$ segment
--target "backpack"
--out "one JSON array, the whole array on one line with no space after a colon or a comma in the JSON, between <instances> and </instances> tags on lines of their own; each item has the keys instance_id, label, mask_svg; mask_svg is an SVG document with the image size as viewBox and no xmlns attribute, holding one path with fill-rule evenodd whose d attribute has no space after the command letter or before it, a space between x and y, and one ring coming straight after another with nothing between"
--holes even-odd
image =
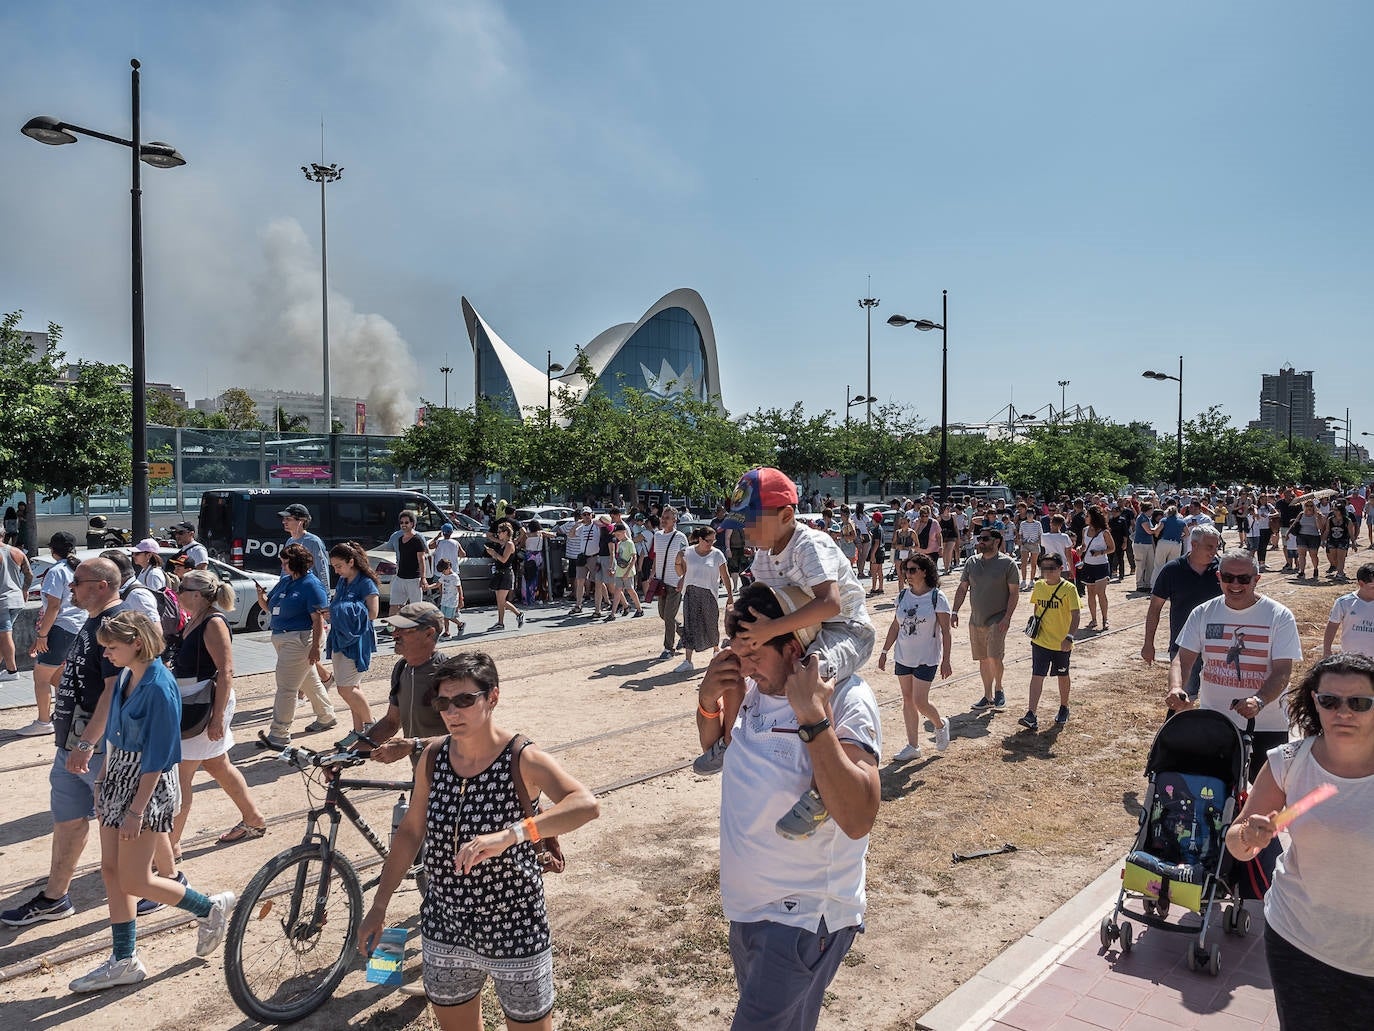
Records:
<instances>
[{"instance_id":1,"label":"backpack","mask_svg":"<svg viewBox=\"0 0 1374 1031\"><path fill-rule=\"evenodd\" d=\"M142 589L150 592L154 596L164 638L169 642L180 635L187 622L185 613L181 610L177 593L169 586L159 591L139 582L134 581L129 590Z\"/></svg>"}]
</instances>

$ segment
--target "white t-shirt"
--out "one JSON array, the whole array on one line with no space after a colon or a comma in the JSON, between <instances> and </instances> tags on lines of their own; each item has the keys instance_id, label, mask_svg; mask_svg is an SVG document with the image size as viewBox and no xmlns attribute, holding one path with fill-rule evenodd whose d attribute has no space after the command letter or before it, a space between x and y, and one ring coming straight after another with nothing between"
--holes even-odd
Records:
<instances>
[{"instance_id":1,"label":"white t-shirt","mask_svg":"<svg viewBox=\"0 0 1374 1031\"><path fill-rule=\"evenodd\" d=\"M828 581L835 581L838 588L841 611L834 621L857 622L871 627L872 623L865 604L865 592L849 561L829 534L797 523L793 535L779 554L773 554L770 549L757 549L751 568L758 581L769 586L793 586L805 588L813 593L816 587Z\"/></svg>"},{"instance_id":2,"label":"white t-shirt","mask_svg":"<svg viewBox=\"0 0 1374 1031\"><path fill-rule=\"evenodd\" d=\"M786 698L762 694L752 680L746 680L747 690L725 757L721 785L720 846L722 906L727 920L745 922L767 921L814 931L823 917L832 931L861 923L866 907L865 876L868 836L850 840L831 819L820 826L810 838L792 841L778 837L774 824L812 784L813 773L807 746L794 734L798 721ZM837 685L831 699L834 729L841 741L856 744L881 759L881 725L876 700L868 684L855 675Z\"/></svg>"},{"instance_id":3,"label":"white t-shirt","mask_svg":"<svg viewBox=\"0 0 1374 1031\"><path fill-rule=\"evenodd\" d=\"M1069 567L1069 551L1072 546L1072 540L1067 533L1051 533L1042 534L1040 543L1043 550L1046 554L1055 554L1060 556L1064 564L1063 568L1067 571Z\"/></svg>"},{"instance_id":4,"label":"white t-shirt","mask_svg":"<svg viewBox=\"0 0 1374 1031\"><path fill-rule=\"evenodd\" d=\"M678 552L688 547L686 536L680 531L676 529L670 533L660 530L654 532L654 554L653 575L668 586L677 587L681 578L676 570L676 559Z\"/></svg>"},{"instance_id":5,"label":"white t-shirt","mask_svg":"<svg viewBox=\"0 0 1374 1031\"><path fill-rule=\"evenodd\" d=\"M705 555L700 554L695 546L690 546L683 552L686 568L686 572L681 585L684 590L691 586L699 587L714 592L722 585L719 570L726 562L726 557L720 550L714 547Z\"/></svg>"},{"instance_id":6,"label":"white t-shirt","mask_svg":"<svg viewBox=\"0 0 1374 1031\"><path fill-rule=\"evenodd\" d=\"M161 627L161 620L155 596L152 592L139 586L139 582L135 577L121 585L120 592L122 600L116 611L124 611L142 613L150 619L155 626Z\"/></svg>"},{"instance_id":7,"label":"white t-shirt","mask_svg":"<svg viewBox=\"0 0 1374 1031\"><path fill-rule=\"evenodd\" d=\"M1262 594L1253 605L1240 611L1228 607L1224 595L1204 603L1192 611L1175 641L1180 647L1203 656L1199 701L1202 707L1224 713L1242 730L1247 724L1231 707L1233 702L1259 694L1270 671L1273 659L1302 659L1301 645L1293 612ZM1267 704L1255 720L1256 731L1288 731L1286 688L1281 696Z\"/></svg>"},{"instance_id":8,"label":"white t-shirt","mask_svg":"<svg viewBox=\"0 0 1374 1031\"><path fill-rule=\"evenodd\" d=\"M153 590L160 592L167 588L168 582L162 568L155 566L149 565L136 573L138 581Z\"/></svg>"},{"instance_id":9,"label":"white t-shirt","mask_svg":"<svg viewBox=\"0 0 1374 1031\"><path fill-rule=\"evenodd\" d=\"M1278 858L1272 883L1263 905L1267 924L1283 938L1312 957L1335 968L1364 977L1374 977L1374 950L1369 949L1374 927L1374 893L1352 889L1351 880L1360 864L1352 859L1374 853L1374 777L1343 778L1326 771L1311 752L1315 738L1310 737L1271 749L1267 759L1271 773L1290 805L1323 784L1332 784L1339 790L1322 805L1297 818L1288 826L1289 845Z\"/></svg>"},{"instance_id":10,"label":"white t-shirt","mask_svg":"<svg viewBox=\"0 0 1374 1031\"><path fill-rule=\"evenodd\" d=\"M41 590L42 596L59 600L58 613L52 625L62 628L74 634L78 632L86 621L87 613L73 603L70 588L75 573L66 560L54 558L53 564L44 575Z\"/></svg>"},{"instance_id":11,"label":"white t-shirt","mask_svg":"<svg viewBox=\"0 0 1374 1031\"><path fill-rule=\"evenodd\" d=\"M449 561L454 572L458 571L461 555L458 542L452 538L446 538L442 536L436 539L432 548L433 568L437 571L439 561L445 559Z\"/></svg>"},{"instance_id":12,"label":"white t-shirt","mask_svg":"<svg viewBox=\"0 0 1374 1031\"><path fill-rule=\"evenodd\" d=\"M461 582L459 574L452 572L445 574L439 574L437 578L441 588L441 606L456 606Z\"/></svg>"},{"instance_id":13,"label":"white t-shirt","mask_svg":"<svg viewBox=\"0 0 1374 1031\"><path fill-rule=\"evenodd\" d=\"M940 631L937 614L951 612L948 599L936 588L919 595L905 588L896 600L894 613L899 629L894 648L895 661L904 666L911 667L926 665L938 666L943 658L943 636Z\"/></svg>"},{"instance_id":14,"label":"white t-shirt","mask_svg":"<svg viewBox=\"0 0 1374 1031\"><path fill-rule=\"evenodd\" d=\"M1340 652L1353 652L1374 657L1374 602L1361 601L1357 592L1351 592L1336 599L1332 607L1328 622L1341 624L1338 641Z\"/></svg>"},{"instance_id":15,"label":"white t-shirt","mask_svg":"<svg viewBox=\"0 0 1374 1031\"><path fill-rule=\"evenodd\" d=\"M864 514L853 517L853 521L857 535L861 536L870 534L872 529L872 521L869 515Z\"/></svg>"},{"instance_id":16,"label":"white t-shirt","mask_svg":"<svg viewBox=\"0 0 1374 1031\"><path fill-rule=\"evenodd\" d=\"M193 539L191 543L187 545L181 550L190 563L192 568L198 568L203 565L208 565L209 557L206 547L201 543Z\"/></svg>"}]
</instances>

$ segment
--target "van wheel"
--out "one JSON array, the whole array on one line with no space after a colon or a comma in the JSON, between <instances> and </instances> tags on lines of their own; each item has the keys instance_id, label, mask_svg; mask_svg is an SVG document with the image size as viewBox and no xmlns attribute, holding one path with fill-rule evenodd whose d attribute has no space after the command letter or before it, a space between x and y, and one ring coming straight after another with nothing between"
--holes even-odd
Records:
<instances>
[{"instance_id":1,"label":"van wheel","mask_svg":"<svg viewBox=\"0 0 1374 1031\"><path fill-rule=\"evenodd\" d=\"M248 615L245 627L248 632L264 632L270 630L270 620L267 612L260 604L255 603Z\"/></svg>"}]
</instances>

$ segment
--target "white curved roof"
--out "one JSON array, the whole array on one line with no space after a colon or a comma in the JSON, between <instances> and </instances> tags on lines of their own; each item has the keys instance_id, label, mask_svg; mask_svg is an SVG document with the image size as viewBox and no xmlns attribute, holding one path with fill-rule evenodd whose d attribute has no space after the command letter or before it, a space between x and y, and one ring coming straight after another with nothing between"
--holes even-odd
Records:
<instances>
[{"instance_id":1,"label":"white curved roof","mask_svg":"<svg viewBox=\"0 0 1374 1031\"><path fill-rule=\"evenodd\" d=\"M718 397L721 391L717 351L713 326L703 299L696 290L681 287L666 294L647 310L635 324L625 323L606 329L580 348L598 377L602 375L626 343L653 317L670 308L682 308L692 317L701 335L705 353L704 386L709 397ZM547 386L546 374L517 354L476 311L467 298L463 296L461 304L471 345L477 349L477 325L481 326L513 390L517 407L522 413L545 406ZM586 384L579 377L561 380L561 386L580 396L586 393ZM575 367L575 359L562 363L570 371ZM656 374L658 370L645 370Z\"/></svg>"}]
</instances>

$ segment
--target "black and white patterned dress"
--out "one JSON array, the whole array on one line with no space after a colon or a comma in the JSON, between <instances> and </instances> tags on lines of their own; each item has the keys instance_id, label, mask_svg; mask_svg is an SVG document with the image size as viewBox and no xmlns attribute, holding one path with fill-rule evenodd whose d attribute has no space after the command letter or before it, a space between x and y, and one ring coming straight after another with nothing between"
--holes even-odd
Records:
<instances>
[{"instance_id":1,"label":"black and white patterned dress","mask_svg":"<svg viewBox=\"0 0 1374 1031\"><path fill-rule=\"evenodd\" d=\"M532 843L517 843L500 855L486 859L465 875L456 869L454 860L458 847L478 836L502 831L525 817L512 778L512 750L510 741L489 767L473 777L458 777L450 764L447 746L436 754L426 816L426 867L430 884L421 908L421 931L425 939L447 945L457 954L469 953L487 968L518 980L522 971L537 971L547 960L551 945L541 870Z\"/></svg>"}]
</instances>

